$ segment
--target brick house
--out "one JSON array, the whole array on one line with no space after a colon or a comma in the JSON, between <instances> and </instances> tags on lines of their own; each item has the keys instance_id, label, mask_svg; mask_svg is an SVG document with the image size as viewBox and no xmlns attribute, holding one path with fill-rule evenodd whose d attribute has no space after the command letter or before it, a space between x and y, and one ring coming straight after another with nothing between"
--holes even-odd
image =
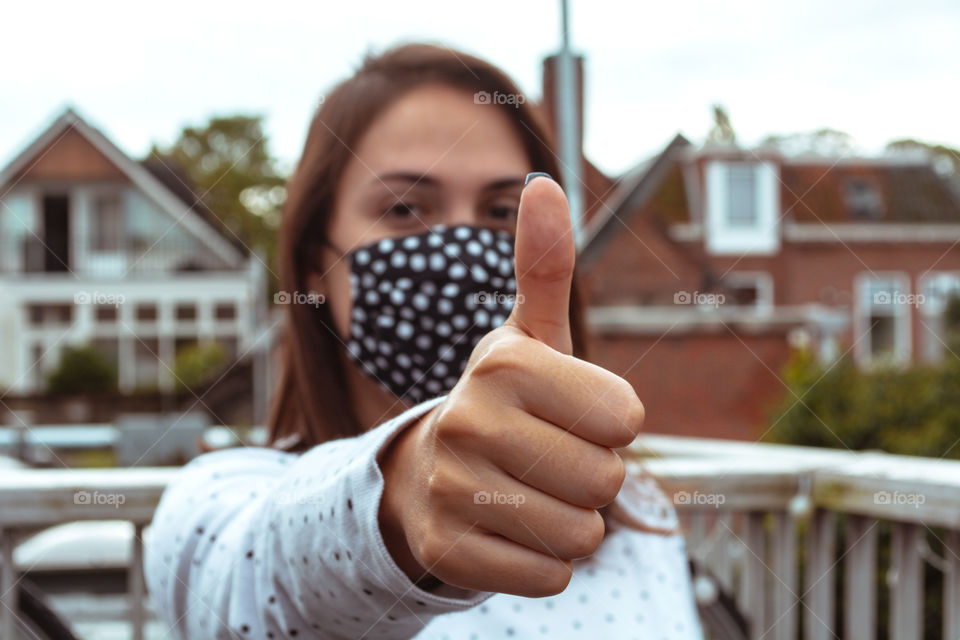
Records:
<instances>
[{"instance_id":1,"label":"brick house","mask_svg":"<svg viewBox=\"0 0 960 640\"><path fill-rule=\"evenodd\" d=\"M648 431L750 440L760 437L770 422L769 412L788 391L779 376L794 344L808 344L825 363L847 353L865 367L881 362L908 363L934 360L944 353L942 318L946 298L960 289L960 190L926 162L896 159L830 158L788 158L769 151L753 151L723 146L696 148L679 134L658 156L623 175L585 226L578 262L592 336L592 359L632 381L648 410Z\"/></svg>"}]
</instances>

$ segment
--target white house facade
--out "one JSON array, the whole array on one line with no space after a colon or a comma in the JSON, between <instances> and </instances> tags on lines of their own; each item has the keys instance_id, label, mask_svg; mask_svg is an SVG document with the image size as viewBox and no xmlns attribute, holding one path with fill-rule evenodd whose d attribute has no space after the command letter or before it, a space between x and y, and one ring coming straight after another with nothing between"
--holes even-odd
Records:
<instances>
[{"instance_id":1,"label":"white house facade","mask_svg":"<svg viewBox=\"0 0 960 640\"><path fill-rule=\"evenodd\" d=\"M0 172L0 389L25 395L43 390L47 373L55 367L64 346L93 344L116 365L120 391L173 389L173 363L177 350L191 344L215 342L222 344L230 359L243 357L253 344L254 332L265 307L264 265L256 255L248 256L201 214L197 198L184 199L72 111L68 110Z\"/></svg>"}]
</instances>

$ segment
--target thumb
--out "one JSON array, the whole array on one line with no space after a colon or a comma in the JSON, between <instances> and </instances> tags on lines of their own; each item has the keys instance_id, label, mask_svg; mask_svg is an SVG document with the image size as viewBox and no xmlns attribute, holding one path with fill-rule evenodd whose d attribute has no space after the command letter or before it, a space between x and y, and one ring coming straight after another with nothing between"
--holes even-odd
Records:
<instances>
[{"instance_id":1,"label":"thumb","mask_svg":"<svg viewBox=\"0 0 960 640\"><path fill-rule=\"evenodd\" d=\"M560 186L545 173L528 174L519 207L515 246L515 267L517 293L515 305L506 323L541 341L556 350L569 355L573 352L569 321L570 292L575 260L575 248L567 200Z\"/></svg>"}]
</instances>

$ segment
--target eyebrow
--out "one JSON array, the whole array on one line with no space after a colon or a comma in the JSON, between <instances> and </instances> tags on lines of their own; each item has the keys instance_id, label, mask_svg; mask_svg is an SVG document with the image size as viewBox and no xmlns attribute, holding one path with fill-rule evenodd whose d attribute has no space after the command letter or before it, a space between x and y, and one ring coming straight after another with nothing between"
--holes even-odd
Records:
<instances>
[{"instance_id":1,"label":"eyebrow","mask_svg":"<svg viewBox=\"0 0 960 640\"><path fill-rule=\"evenodd\" d=\"M396 171L398 172L390 172L374 176L373 182L383 182L389 180L397 180L426 186L436 188L440 187L440 181L428 174L423 173ZM519 176L499 179L489 183L482 188L482 191L494 191L516 186L523 186L524 178Z\"/></svg>"}]
</instances>

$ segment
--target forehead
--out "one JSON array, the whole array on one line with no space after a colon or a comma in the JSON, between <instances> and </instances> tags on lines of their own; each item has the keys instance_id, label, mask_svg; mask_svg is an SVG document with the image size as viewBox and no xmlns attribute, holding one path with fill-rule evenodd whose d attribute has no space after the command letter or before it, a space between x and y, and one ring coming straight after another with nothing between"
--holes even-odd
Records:
<instances>
[{"instance_id":1,"label":"forehead","mask_svg":"<svg viewBox=\"0 0 960 640\"><path fill-rule=\"evenodd\" d=\"M477 104L468 90L439 85L427 85L412 90L400 97L375 119L353 151L355 155L344 173L343 180L355 184L368 182L381 173L399 170L430 174L444 181L480 181L492 175L524 174L531 169L520 136L501 107L489 104Z\"/></svg>"}]
</instances>

